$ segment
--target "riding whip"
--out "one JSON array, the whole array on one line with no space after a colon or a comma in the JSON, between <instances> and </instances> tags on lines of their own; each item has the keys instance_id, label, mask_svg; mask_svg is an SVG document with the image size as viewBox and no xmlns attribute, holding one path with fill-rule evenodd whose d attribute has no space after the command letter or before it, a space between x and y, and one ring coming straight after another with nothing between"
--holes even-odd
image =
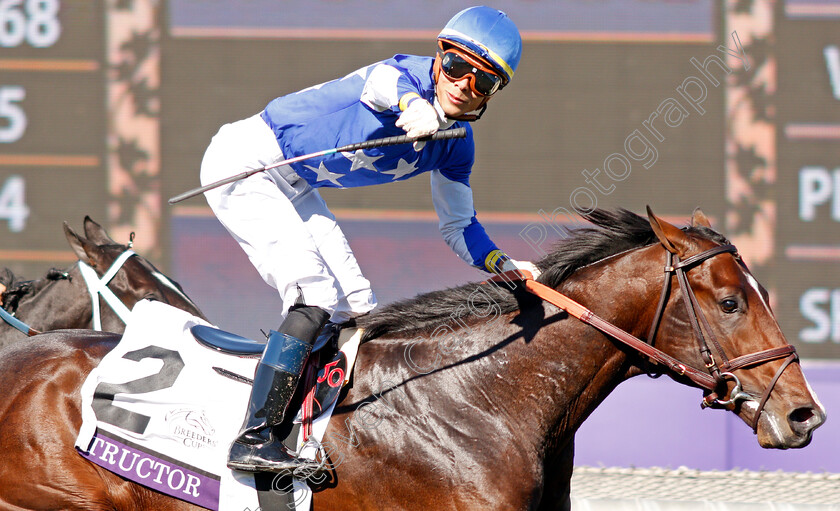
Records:
<instances>
[{"instance_id":1,"label":"riding whip","mask_svg":"<svg viewBox=\"0 0 840 511\"><path fill-rule=\"evenodd\" d=\"M439 131L427 137L416 138L410 138L406 135L395 136L369 140L364 142L356 143L290 158L271 165L256 169L249 170L233 176L188 191L169 199L169 204L174 204L220 186L249 177L254 174L307 159L334 154L340 152L349 152L364 149L403 144L418 141L430 141L443 140L466 137L466 128L461 128Z\"/></svg>"}]
</instances>

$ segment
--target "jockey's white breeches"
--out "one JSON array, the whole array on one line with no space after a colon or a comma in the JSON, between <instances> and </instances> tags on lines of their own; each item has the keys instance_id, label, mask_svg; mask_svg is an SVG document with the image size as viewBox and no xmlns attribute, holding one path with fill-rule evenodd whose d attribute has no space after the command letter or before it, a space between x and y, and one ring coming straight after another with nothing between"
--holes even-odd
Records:
<instances>
[{"instance_id":1,"label":"jockey's white breeches","mask_svg":"<svg viewBox=\"0 0 840 511\"><path fill-rule=\"evenodd\" d=\"M283 303L283 316L294 303L301 288L305 304L318 306L331 313L331 320L339 323L375 308L376 300L369 281L364 277L344 235L319 193L288 166L282 166L206 192L205 196L215 215L240 245L265 282L278 290ZM248 170L269 166L284 159L273 132L258 114L247 119L222 126L206 150L201 167L201 184L205 185Z\"/></svg>"}]
</instances>

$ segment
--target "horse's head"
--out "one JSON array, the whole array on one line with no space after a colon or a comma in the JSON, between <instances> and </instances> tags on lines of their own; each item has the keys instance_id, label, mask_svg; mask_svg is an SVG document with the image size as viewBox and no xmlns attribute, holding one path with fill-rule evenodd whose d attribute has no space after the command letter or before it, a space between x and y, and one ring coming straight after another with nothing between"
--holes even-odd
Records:
<instances>
[{"instance_id":1,"label":"horse's head","mask_svg":"<svg viewBox=\"0 0 840 511\"><path fill-rule=\"evenodd\" d=\"M708 219L699 210L694 213L691 227L683 230L657 217L648 209L650 225L668 257L666 272L672 291L665 307L655 340L657 347L688 365L709 373L713 384L705 401L707 405L724 407L733 411L754 428L761 446L768 448L802 448L810 442L812 432L825 421L825 412L807 383L795 356L779 326L769 305L768 293L757 281L732 246L711 228Z\"/></svg>"},{"instance_id":2,"label":"horse's head","mask_svg":"<svg viewBox=\"0 0 840 511\"><path fill-rule=\"evenodd\" d=\"M200 317L204 317L196 305L184 292L180 286L161 272L148 260L130 251L130 247L116 242L110 238L103 228L87 216L84 222L85 236L81 236L72 230L65 221L64 229L67 240L80 262L93 270L98 279L107 279L110 273L114 272L107 284L117 297L130 309L138 300L151 299L166 303ZM115 263L120 265L117 270Z\"/></svg>"}]
</instances>

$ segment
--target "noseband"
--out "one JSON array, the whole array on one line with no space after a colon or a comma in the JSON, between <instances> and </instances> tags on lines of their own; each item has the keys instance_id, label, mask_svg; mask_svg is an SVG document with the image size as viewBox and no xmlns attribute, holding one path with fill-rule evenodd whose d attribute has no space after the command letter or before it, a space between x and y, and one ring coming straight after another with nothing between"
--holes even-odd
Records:
<instances>
[{"instance_id":1,"label":"noseband","mask_svg":"<svg viewBox=\"0 0 840 511\"><path fill-rule=\"evenodd\" d=\"M798 358L793 345L787 345L729 359L715 337L688 282L686 271L708 259L723 253L732 253L737 258L737 249L732 245L718 246L682 260L675 254L668 252L664 281L657 310L648 334L649 344L596 315L590 310L559 292L532 279L530 273L517 269L494 277L490 281L505 282L524 280L527 289L541 298L564 310L575 317L623 343L656 364L660 364L673 374L686 377L699 387L709 391L701 403L702 408L735 405L739 400L748 400L751 396L742 390L740 381L733 372L740 369L783 358L785 359L766 389L759 403L751 424L753 431L757 432L759 419L772 391L785 369ZM653 342L665 308L670 290L672 272L676 276L684 295L684 302L693 331L699 345L701 356L708 372L703 372L685 364L653 346ZM726 396L727 380L735 381L727 399L719 398L718 390ZM716 350L721 362L716 361L707 341L707 337Z\"/></svg>"},{"instance_id":2,"label":"noseband","mask_svg":"<svg viewBox=\"0 0 840 511\"><path fill-rule=\"evenodd\" d=\"M0 305L0 318L8 324L28 336L33 336L39 334L41 332L32 328L32 327L16 318L13 313L9 313Z\"/></svg>"}]
</instances>

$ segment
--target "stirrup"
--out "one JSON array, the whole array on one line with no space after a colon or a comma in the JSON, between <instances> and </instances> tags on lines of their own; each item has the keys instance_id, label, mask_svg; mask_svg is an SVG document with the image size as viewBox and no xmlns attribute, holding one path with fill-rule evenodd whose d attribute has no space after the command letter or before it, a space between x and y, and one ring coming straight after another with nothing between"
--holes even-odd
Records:
<instances>
[{"instance_id":1,"label":"stirrup","mask_svg":"<svg viewBox=\"0 0 840 511\"><path fill-rule=\"evenodd\" d=\"M257 455L255 447L240 443L240 446L252 449L251 456L246 454L234 460L229 457L227 464L228 468L239 471L256 473L260 471L292 476L296 478L306 479L323 471L324 463L299 456L284 447L279 449L288 458L284 460L274 460Z\"/></svg>"}]
</instances>

